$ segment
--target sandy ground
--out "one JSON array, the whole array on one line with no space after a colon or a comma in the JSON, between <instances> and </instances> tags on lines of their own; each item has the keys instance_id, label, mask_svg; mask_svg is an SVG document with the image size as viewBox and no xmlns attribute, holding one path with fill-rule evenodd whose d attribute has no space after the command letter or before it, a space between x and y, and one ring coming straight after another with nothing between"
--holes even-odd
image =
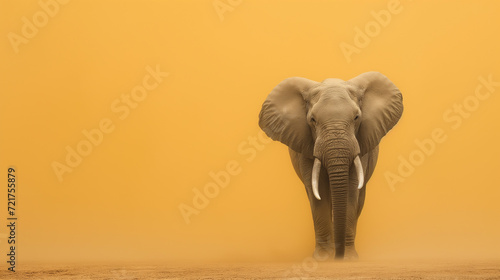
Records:
<instances>
[{"instance_id":1,"label":"sandy ground","mask_svg":"<svg viewBox=\"0 0 500 280\"><path fill-rule=\"evenodd\" d=\"M365 261L334 263L317 263L307 260L299 263L271 263L192 265L179 265L157 264L153 265L123 264L119 265L113 264L59 264L55 265L45 264L23 264L15 274L4 269L0 272L0 279L500 279L500 261L435 261L415 262Z\"/></svg>"}]
</instances>

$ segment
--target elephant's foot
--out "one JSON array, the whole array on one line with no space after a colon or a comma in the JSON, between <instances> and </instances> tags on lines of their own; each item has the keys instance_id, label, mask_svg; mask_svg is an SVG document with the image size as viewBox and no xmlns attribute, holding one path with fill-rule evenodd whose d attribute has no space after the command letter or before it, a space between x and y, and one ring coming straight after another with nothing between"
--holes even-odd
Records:
<instances>
[{"instance_id":1,"label":"elephant's foot","mask_svg":"<svg viewBox=\"0 0 500 280\"><path fill-rule=\"evenodd\" d=\"M335 255L335 253L334 249L330 247L316 246L313 256L317 261L325 261L333 259Z\"/></svg>"},{"instance_id":2,"label":"elephant's foot","mask_svg":"<svg viewBox=\"0 0 500 280\"><path fill-rule=\"evenodd\" d=\"M357 260L359 257L356 251L354 246L346 246L345 250L344 259L345 260Z\"/></svg>"}]
</instances>

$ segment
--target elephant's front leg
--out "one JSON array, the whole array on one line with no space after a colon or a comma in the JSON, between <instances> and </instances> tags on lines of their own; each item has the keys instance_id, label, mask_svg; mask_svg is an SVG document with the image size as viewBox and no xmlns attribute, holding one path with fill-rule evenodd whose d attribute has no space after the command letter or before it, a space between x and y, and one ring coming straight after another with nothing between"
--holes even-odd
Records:
<instances>
[{"instance_id":1,"label":"elephant's front leg","mask_svg":"<svg viewBox=\"0 0 500 280\"><path fill-rule=\"evenodd\" d=\"M328 198L330 197L330 191L328 187L328 178L324 169L321 173L325 176L320 176L319 189L320 196L323 200L318 200L314 197L310 183L305 184L311 208L314 226L316 243L315 247L314 256L317 260L325 260L334 258L335 253L334 248L334 241L332 217L332 213L331 202Z\"/></svg>"},{"instance_id":2,"label":"elephant's front leg","mask_svg":"<svg viewBox=\"0 0 500 280\"><path fill-rule=\"evenodd\" d=\"M328 202L326 204L324 200L318 200L313 197L312 199L311 206L312 213L314 225L316 245L315 246L314 257L318 260L326 260L334 257L335 253L334 249L333 226L331 219L331 209Z\"/></svg>"},{"instance_id":3,"label":"elephant's front leg","mask_svg":"<svg viewBox=\"0 0 500 280\"><path fill-rule=\"evenodd\" d=\"M358 255L355 246L355 241L357 225L358 219L364 204L364 201L366 189L365 187L358 191L356 188L350 190L348 207L347 216L347 221L346 244L346 248L345 259L358 259Z\"/></svg>"},{"instance_id":4,"label":"elephant's front leg","mask_svg":"<svg viewBox=\"0 0 500 280\"><path fill-rule=\"evenodd\" d=\"M310 203L314 225L316 245L315 247L314 256L317 260L324 260L335 257L333 232L332 213L330 194L328 175L324 168L321 169L319 181L319 193L323 200L317 200L313 194L312 189L312 172L313 160L305 157L289 148L289 150L293 166L297 174L304 184Z\"/></svg>"}]
</instances>

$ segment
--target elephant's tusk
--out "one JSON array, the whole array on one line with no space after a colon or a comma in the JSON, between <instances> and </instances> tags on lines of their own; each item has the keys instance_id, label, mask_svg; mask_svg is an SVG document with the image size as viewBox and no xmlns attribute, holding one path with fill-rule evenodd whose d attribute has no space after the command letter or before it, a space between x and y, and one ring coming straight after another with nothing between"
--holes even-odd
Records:
<instances>
[{"instance_id":1,"label":"elephant's tusk","mask_svg":"<svg viewBox=\"0 0 500 280\"><path fill-rule=\"evenodd\" d=\"M358 178L358 189L360 189L363 187L364 183L364 178L363 169L359 156L356 156L355 160L354 158L354 164L357 172Z\"/></svg>"},{"instance_id":2,"label":"elephant's tusk","mask_svg":"<svg viewBox=\"0 0 500 280\"><path fill-rule=\"evenodd\" d=\"M319 200L321 200L321 198L319 194L318 185L319 178L321 166L321 161L317 158L315 158L313 166L312 175L312 187L314 196Z\"/></svg>"}]
</instances>

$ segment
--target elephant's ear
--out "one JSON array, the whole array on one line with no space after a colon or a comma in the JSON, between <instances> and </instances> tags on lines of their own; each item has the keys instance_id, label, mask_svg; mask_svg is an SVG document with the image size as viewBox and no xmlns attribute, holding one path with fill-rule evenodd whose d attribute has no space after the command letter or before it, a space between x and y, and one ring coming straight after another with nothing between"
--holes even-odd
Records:
<instances>
[{"instance_id":1,"label":"elephant's ear","mask_svg":"<svg viewBox=\"0 0 500 280\"><path fill-rule=\"evenodd\" d=\"M362 118L357 137L360 148L361 156L370 151L379 144L381 139L389 130L393 128L402 116L403 108L402 95L398 88L385 76L378 72L367 72L347 81L358 88L358 96L361 101L361 106Z\"/></svg>"},{"instance_id":2,"label":"elephant's ear","mask_svg":"<svg viewBox=\"0 0 500 280\"><path fill-rule=\"evenodd\" d=\"M271 92L263 104L259 116L259 126L271 139L282 142L295 151L312 158L314 144L310 128L307 122L306 116L307 112L306 105L309 90L319 84L314 81L298 77L292 77L284 80L277 85Z\"/></svg>"}]
</instances>

